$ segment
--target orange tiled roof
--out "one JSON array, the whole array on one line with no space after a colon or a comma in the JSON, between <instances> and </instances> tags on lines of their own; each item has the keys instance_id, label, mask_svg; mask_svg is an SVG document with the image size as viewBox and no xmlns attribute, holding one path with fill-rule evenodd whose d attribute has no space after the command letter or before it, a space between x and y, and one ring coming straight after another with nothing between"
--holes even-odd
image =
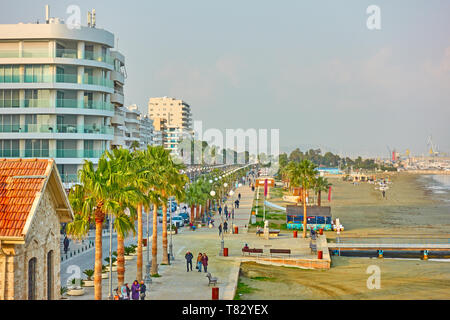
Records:
<instances>
[{"instance_id":1,"label":"orange tiled roof","mask_svg":"<svg viewBox=\"0 0 450 320\"><path fill-rule=\"evenodd\" d=\"M23 235L23 230L32 206L38 192L42 190L46 177L30 177L33 176L46 176L48 166L51 165L53 160L47 159L0 159L0 236L19 237Z\"/></svg>"}]
</instances>

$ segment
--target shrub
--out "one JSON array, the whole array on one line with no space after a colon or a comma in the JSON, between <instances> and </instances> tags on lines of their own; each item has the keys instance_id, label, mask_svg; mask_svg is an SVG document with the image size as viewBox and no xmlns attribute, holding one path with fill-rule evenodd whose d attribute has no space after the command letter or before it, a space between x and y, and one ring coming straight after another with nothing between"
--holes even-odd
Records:
<instances>
[{"instance_id":1,"label":"shrub","mask_svg":"<svg viewBox=\"0 0 450 320\"><path fill-rule=\"evenodd\" d=\"M90 269L87 269L82 272L87 276L87 280L90 281L92 281L92 277L94 274L94 270Z\"/></svg>"}]
</instances>

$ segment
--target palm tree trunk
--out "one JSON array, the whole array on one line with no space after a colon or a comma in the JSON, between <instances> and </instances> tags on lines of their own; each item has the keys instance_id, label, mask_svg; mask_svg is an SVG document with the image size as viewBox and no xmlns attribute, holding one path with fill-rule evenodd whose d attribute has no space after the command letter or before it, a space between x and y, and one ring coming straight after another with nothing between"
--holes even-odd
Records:
<instances>
[{"instance_id":1,"label":"palm tree trunk","mask_svg":"<svg viewBox=\"0 0 450 320\"><path fill-rule=\"evenodd\" d=\"M321 190L319 190L318 193L318 205L320 208L321 204Z\"/></svg>"},{"instance_id":2,"label":"palm tree trunk","mask_svg":"<svg viewBox=\"0 0 450 320\"><path fill-rule=\"evenodd\" d=\"M142 278L143 256L143 231L142 212L142 208L143 208L142 204L138 204L137 208L138 224L138 229L137 250L137 268L136 279L141 282ZM147 250L149 250L149 245L147 242Z\"/></svg>"},{"instance_id":3,"label":"palm tree trunk","mask_svg":"<svg viewBox=\"0 0 450 320\"><path fill-rule=\"evenodd\" d=\"M152 244L152 260L151 271L151 275L157 274L158 272L157 259L157 211L158 207L155 203L154 205L153 212L153 223ZM149 250L149 244L147 244L147 250Z\"/></svg>"},{"instance_id":4,"label":"palm tree trunk","mask_svg":"<svg viewBox=\"0 0 450 320\"><path fill-rule=\"evenodd\" d=\"M117 272L118 286L119 288L123 285L124 281L125 266L124 265L124 239L122 235L118 232L117 233Z\"/></svg>"},{"instance_id":5,"label":"palm tree trunk","mask_svg":"<svg viewBox=\"0 0 450 320\"><path fill-rule=\"evenodd\" d=\"M199 215L200 217L199 212L199 208L200 210L198 203L196 206L196 219L199 219Z\"/></svg>"},{"instance_id":6,"label":"palm tree trunk","mask_svg":"<svg viewBox=\"0 0 450 320\"><path fill-rule=\"evenodd\" d=\"M193 224L194 220L194 205L191 205L190 217L191 215L190 219Z\"/></svg>"},{"instance_id":7,"label":"palm tree trunk","mask_svg":"<svg viewBox=\"0 0 450 320\"><path fill-rule=\"evenodd\" d=\"M163 250L162 255L162 264L169 264L168 257L168 248L167 229L167 206L164 202L162 206L163 210L162 235L162 246Z\"/></svg>"},{"instance_id":8,"label":"palm tree trunk","mask_svg":"<svg viewBox=\"0 0 450 320\"><path fill-rule=\"evenodd\" d=\"M304 188L303 191L303 238L306 238L307 218L307 214L306 197L306 188Z\"/></svg>"},{"instance_id":9,"label":"palm tree trunk","mask_svg":"<svg viewBox=\"0 0 450 320\"><path fill-rule=\"evenodd\" d=\"M94 278L94 300L102 300L102 229L104 218L104 214L100 212L98 217L96 211L95 226L96 224L95 235L95 255Z\"/></svg>"}]
</instances>

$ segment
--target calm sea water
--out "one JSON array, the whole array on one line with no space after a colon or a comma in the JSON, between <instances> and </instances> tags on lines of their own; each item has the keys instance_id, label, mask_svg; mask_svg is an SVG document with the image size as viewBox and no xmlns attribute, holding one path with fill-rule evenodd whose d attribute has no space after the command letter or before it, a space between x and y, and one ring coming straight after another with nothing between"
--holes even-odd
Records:
<instances>
[{"instance_id":1,"label":"calm sea water","mask_svg":"<svg viewBox=\"0 0 450 320\"><path fill-rule=\"evenodd\" d=\"M428 175L430 176L426 176L428 181L426 188L430 190L432 190L433 193L441 195L449 195L448 199L450 202L450 175Z\"/></svg>"}]
</instances>

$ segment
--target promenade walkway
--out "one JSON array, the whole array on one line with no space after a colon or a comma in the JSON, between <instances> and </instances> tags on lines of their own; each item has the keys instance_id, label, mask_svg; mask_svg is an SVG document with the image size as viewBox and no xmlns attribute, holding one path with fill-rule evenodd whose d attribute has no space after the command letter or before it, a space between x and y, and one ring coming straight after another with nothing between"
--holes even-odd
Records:
<instances>
[{"instance_id":1,"label":"promenade walkway","mask_svg":"<svg viewBox=\"0 0 450 320\"><path fill-rule=\"evenodd\" d=\"M309 239L293 238L290 232L283 233L277 238L265 239L253 233L247 233L247 227L250 217L254 194L247 184L237 189L233 198L228 200L228 207L230 212L239 193L241 193L240 209L235 209L234 223L238 228L238 234L224 234L224 245L228 250L228 257L220 256L221 239L217 227L220 223L221 219L217 213L214 217L215 223L215 228L203 227L191 232L187 227L181 228L178 234L173 236L174 260L168 265L159 265L159 277L153 277L146 299L155 300L212 300L212 291L208 284L208 280L205 272L198 272L195 268L198 253L206 253L209 258L208 272L218 278L219 300L232 300L235 294L241 262L246 261L257 261L265 264L295 266L303 268L314 268L323 261L316 261L316 255L311 253L309 246ZM131 260L126 261L125 281L131 285L136 274L136 256ZM246 242L250 247L263 248L265 254L259 257L242 256L242 249ZM279 249L288 248L292 249L292 257L272 257L268 254L270 247ZM318 249L324 251L324 258L327 262L329 268L329 256L325 236L319 236ZM185 255L188 250L194 255L192 272L187 273ZM86 294L79 297L71 297L71 299L93 299L94 288L85 288ZM108 279L103 279L103 298L108 299ZM158 261L162 261L161 248L162 237L158 233ZM114 271L112 285L113 290L117 285L117 275ZM146 251L144 251L144 273L145 271ZM231 230L231 220L228 223Z\"/></svg>"}]
</instances>

